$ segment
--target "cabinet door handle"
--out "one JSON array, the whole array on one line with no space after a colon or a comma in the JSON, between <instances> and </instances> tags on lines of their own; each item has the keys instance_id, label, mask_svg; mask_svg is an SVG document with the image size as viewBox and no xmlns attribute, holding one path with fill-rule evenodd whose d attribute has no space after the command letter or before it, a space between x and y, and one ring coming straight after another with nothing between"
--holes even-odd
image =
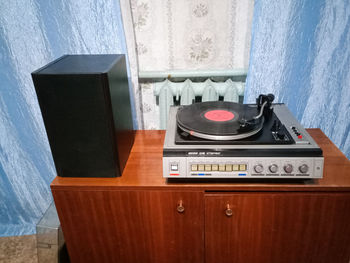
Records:
<instances>
[{"instance_id":1,"label":"cabinet door handle","mask_svg":"<svg viewBox=\"0 0 350 263\"><path fill-rule=\"evenodd\" d=\"M225 213L227 217L231 217L233 214L233 213L232 209L231 209L229 204L228 203L225 211Z\"/></svg>"},{"instance_id":2,"label":"cabinet door handle","mask_svg":"<svg viewBox=\"0 0 350 263\"><path fill-rule=\"evenodd\" d=\"M178 203L177 207L177 211L180 213L183 213L185 210L185 208L184 208L182 200L181 199Z\"/></svg>"}]
</instances>

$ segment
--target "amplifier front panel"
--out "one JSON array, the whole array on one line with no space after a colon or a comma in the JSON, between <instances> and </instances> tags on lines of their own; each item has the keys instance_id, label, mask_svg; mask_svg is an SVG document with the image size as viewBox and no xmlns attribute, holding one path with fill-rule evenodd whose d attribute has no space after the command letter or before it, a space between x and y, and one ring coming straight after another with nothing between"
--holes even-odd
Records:
<instances>
[{"instance_id":1,"label":"amplifier front panel","mask_svg":"<svg viewBox=\"0 0 350 263\"><path fill-rule=\"evenodd\" d=\"M232 157L221 157L217 158L203 157L199 157L195 158L191 157L163 157L163 177L170 178L255 178L288 178L301 179L322 178L323 174L323 157L304 157L300 158L296 157L292 157L288 158L284 157L246 157L242 158Z\"/></svg>"}]
</instances>

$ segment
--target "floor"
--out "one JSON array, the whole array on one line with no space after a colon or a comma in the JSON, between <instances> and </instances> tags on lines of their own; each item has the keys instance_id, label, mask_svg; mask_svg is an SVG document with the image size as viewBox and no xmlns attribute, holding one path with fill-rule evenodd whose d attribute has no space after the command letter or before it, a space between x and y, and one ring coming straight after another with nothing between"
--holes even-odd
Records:
<instances>
[{"instance_id":1,"label":"floor","mask_svg":"<svg viewBox=\"0 0 350 263\"><path fill-rule=\"evenodd\" d=\"M0 237L0 263L37 263L38 261L37 257L36 240L36 235L28 235L26 236Z\"/></svg>"}]
</instances>

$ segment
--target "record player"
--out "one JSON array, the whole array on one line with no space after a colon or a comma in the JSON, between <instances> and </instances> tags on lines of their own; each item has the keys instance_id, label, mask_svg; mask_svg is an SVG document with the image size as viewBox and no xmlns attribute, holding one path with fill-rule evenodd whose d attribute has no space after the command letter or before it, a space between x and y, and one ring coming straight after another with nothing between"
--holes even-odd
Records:
<instances>
[{"instance_id":1,"label":"record player","mask_svg":"<svg viewBox=\"0 0 350 263\"><path fill-rule=\"evenodd\" d=\"M163 150L163 178L189 178L193 179L206 178L269 178L300 179L323 178L323 164L324 160L321 149L283 103L272 103L275 97L271 94L258 96L255 104L245 104L221 101L195 103L191 105L171 107Z\"/></svg>"}]
</instances>

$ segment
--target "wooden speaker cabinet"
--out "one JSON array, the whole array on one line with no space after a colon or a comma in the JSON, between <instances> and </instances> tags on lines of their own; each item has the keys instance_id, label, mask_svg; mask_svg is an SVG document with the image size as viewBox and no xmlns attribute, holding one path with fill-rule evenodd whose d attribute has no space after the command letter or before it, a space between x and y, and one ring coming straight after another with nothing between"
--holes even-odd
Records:
<instances>
[{"instance_id":1,"label":"wooden speaker cabinet","mask_svg":"<svg viewBox=\"0 0 350 263\"><path fill-rule=\"evenodd\" d=\"M64 177L112 177L121 176L134 140L131 107L125 57L124 55L65 55L31 74L32 76L43 118L55 164L58 175Z\"/></svg>"}]
</instances>

